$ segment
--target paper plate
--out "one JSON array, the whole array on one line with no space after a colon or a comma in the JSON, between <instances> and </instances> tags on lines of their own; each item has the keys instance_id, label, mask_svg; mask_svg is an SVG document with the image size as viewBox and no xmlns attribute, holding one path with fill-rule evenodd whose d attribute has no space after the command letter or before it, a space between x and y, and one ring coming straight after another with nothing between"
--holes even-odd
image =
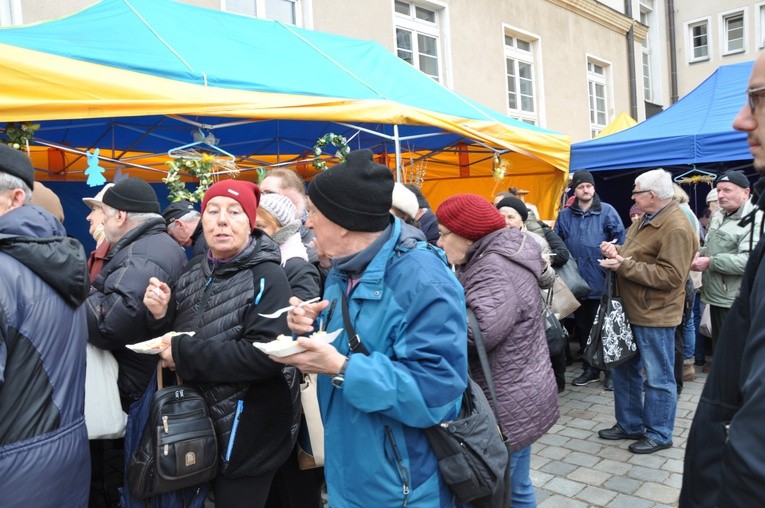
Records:
<instances>
[{"instance_id":1,"label":"paper plate","mask_svg":"<svg viewBox=\"0 0 765 508\"><path fill-rule=\"evenodd\" d=\"M162 336L137 343L124 346L135 352L143 354L158 354L165 349L166 349L169 344L163 344L162 339L165 335L169 335L171 337L182 334L193 336L195 332L167 332L169 333Z\"/></svg>"},{"instance_id":2,"label":"paper plate","mask_svg":"<svg viewBox=\"0 0 765 508\"><path fill-rule=\"evenodd\" d=\"M253 346L270 356L279 357L287 356L305 351L305 348L299 345L297 341L293 340L291 336L281 335L281 337L267 343L254 342ZM326 343L331 343L342 332L342 328L332 332L313 333L309 338L313 340L319 340Z\"/></svg>"}]
</instances>

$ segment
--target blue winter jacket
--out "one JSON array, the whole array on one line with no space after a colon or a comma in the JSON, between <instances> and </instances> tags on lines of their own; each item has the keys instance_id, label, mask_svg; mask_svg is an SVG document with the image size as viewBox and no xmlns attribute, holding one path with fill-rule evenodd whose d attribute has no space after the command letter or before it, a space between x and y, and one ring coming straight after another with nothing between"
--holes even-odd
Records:
<instances>
[{"instance_id":1,"label":"blue winter jacket","mask_svg":"<svg viewBox=\"0 0 765 508\"><path fill-rule=\"evenodd\" d=\"M467 380L467 339L465 302L462 287L433 247L427 247L419 231L394 218L391 236L367 267L349 296L349 318L370 355L351 353L342 388L334 388L328 375L318 375L318 395L325 428L325 467L329 505L334 508L359 507L452 507L455 499L440 477L436 460L422 429L455 417ZM328 332L343 328L342 295L348 285L348 275L333 267L326 281L324 299L338 301L327 326ZM349 354L348 336L344 331L333 344L342 354ZM327 322L327 311L321 318Z\"/></svg>"},{"instance_id":2,"label":"blue winter jacket","mask_svg":"<svg viewBox=\"0 0 765 508\"><path fill-rule=\"evenodd\" d=\"M45 210L31 205L14 209L0 216L0 348L0 505L4 507L87 507L90 481L90 461L87 434L83 415L85 381L87 326L83 305L89 289L85 251L78 241L67 237L63 226Z\"/></svg>"},{"instance_id":3,"label":"blue winter jacket","mask_svg":"<svg viewBox=\"0 0 765 508\"><path fill-rule=\"evenodd\" d=\"M596 193L593 199L593 204L585 213L578 207L578 201L574 201L573 205L560 212L555 225L555 231L564 241L572 257L576 260L579 271L592 290L585 298L589 300L600 300L605 282L605 270L597 263L602 257L599 245L604 241L611 241L616 239L616 244L623 245L625 238L625 228L619 215L613 207L606 203L602 203Z\"/></svg>"}]
</instances>

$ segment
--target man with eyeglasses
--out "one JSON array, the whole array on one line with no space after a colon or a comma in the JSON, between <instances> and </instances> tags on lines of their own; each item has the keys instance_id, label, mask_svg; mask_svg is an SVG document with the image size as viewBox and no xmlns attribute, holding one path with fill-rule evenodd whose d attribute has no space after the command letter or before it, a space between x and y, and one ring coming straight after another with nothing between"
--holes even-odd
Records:
<instances>
[{"instance_id":1,"label":"man with eyeglasses","mask_svg":"<svg viewBox=\"0 0 765 508\"><path fill-rule=\"evenodd\" d=\"M765 410L765 266L762 262L765 246L761 239L751 253L742 277L739 293L728 312L718 335L723 339L715 352L714 362L700 399L687 441L680 506L684 508L704 506L765 506L765 426L762 421ZM754 157L754 166L761 175L765 174L765 103L761 100L765 92L765 52L761 52L754 64L747 93L748 100L734 120L733 128L746 133L750 151ZM765 210L765 177L761 177L753 189L755 210ZM753 235L762 227L755 225L756 215L752 212L741 220Z\"/></svg>"},{"instance_id":2,"label":"man with eyeglasses","mask_svg":"<svg viewBox=\"0 0 765 508\"><path fill-rule=\"evenodd\" d=\"M632 197L638 208L644 212L643 218L632 224L623 245L617 245L607 242L601 243L601 253L610 261L602 263L604 267L616 273L617 285L638 349L639 355L617 366L613 371L616 425L598 432L599 438L610 440L636 440L627 448L635 454L649 454L672 446L677 399L677 389L674 373L676 328L682 321L685 301L686 283L693 258L699 247L698 237L692 225L674 199L674 192L671 174L662 168L640 174L636 179Z\"/></svg>"},{"instance_id":3,"label":"man with eyeglasses","mask_svg":"<svg viewBox=\"0 0 765 508\"><path fill-rule=\"evenodd\" d=\"M576 199L571 206L561 210L555 225L555 231L563 240L571 255L575 259L580 273L591 289L590 293L580 300L581 306L574 312L575 324L574 334L580 344L580 354L584 350L596 313L605 283L605 271L598 264L597 260L601 258L600 245L603 241L623 243L625 230L622 220L614 207L601 201L595 190L594 179L591 173L585 170L580 170L573 173L571 184ZM583 386L600 380L600 370L584 361L583 372L571 382L575 386ZM606 371L603 382L605 390L613 390L611 374Z\"/></svg>"},{"instance_id":4,"label":"man with eyeglasses","mask_svg":"<svg viewBox=\"0 0 765 508\"><path fill-rule=\"evenodd\" d=\"M759 241L762 212L754 213L753 230L750 225L740 225L741 219L757 209L749 200L750 194L750 182L741 170L729 170L718 179L716 189L721 212L712 217L705 244L700 250L692 265L692 269L702 272L703 281L701 295L701 300L710 306L712 339L712 350L708 353L713 355L721 336L720 329L731 306L739 291L744 270L752 248ZM704 372L709 372L711 365L704 365Z\"/></svg>"}]
</instances>

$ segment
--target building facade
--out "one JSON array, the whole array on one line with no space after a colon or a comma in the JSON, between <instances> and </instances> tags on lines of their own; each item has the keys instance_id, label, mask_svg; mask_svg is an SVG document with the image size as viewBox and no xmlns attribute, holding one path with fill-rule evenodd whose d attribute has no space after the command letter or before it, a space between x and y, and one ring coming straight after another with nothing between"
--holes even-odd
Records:
<instances>
[{"instance_id":1,"label":"building facade","mask_svg":"<svg viewBox=\"0 0 765 508\"><path fill-rule=\"evenodd\" d=\"M732 0L420 0L367 0L352 2L344 0L182 0L188 4L280 21L304 28L376 41L448 88L509 116L569 135L574 142L592 138L622 111L641 121L685 95L722 64L753 59L765 38L765 1L736 3ZM94 0L0 0L0 25L31 23L64 16L91 5Z\"/></svg>"}]
</instances>

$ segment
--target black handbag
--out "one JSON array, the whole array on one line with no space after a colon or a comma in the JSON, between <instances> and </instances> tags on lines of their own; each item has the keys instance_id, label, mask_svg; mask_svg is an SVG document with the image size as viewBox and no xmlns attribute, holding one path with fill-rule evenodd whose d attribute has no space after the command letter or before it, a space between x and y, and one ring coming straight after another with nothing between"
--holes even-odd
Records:
<instances>
[{"instance_id":1,"label":"black handbag","mask_svg":"<svg viewBox=\"0 0 765 508\"><path fill-rule=\"evenodd\" d=\"M573 256L571 256L566 263L558 267L554 267L555 272L560 276L571 291L578 299L581 299L591 292L591 289L580 273L576 262Z\"/></svg>"},{"instance_id":2,"label":"black handbag","mask_svg":"<svg viewBox=\"0 0 765 508\"><path fill-rule=\"evenodd\" d=\"M215 431L206 402L197 390L187 385L180 384L162 388L162 368L157 366L157 390L153 395L149 419L143 432L139 446L130 459L127 472L127 483L132 496L139 499L145 499L161 494L208 482L216 476L218 451Z\"/></svg>"},{"instance_id":3,"label":"black handbag","mask_svg":"<svg viewBox=\"0 0 765 508\"><path fill-rule=\"evenodd\" d=\"M593 323L583 355L584 359L592 366L602 370L609 370L625 362L639 354L630 323L625 313L621 297L615 295L614 284L613 280L615 276L612 272L607 274L605 288Z\"/></svg>"},{"instance_id":4,"label":"black handbag","mask_svg":"<svg viewBox=\"0 0 765 508\"><path fill-rule=\"evenodd\" d=\"M459 500L475 508L505 508L510 505L510 472L509 463L510 445L504 438L496 421L496 395L481 332L473 311L468 308L468 320L473 332L473 336L495 409L494 413L481 387L469 378L458 418L424 430L437 459L442 478Z\"/></svg>"},{"instance_id":5,"label":"black handbag","mask_svg":"<svg viewBox=\"0 0 765 508\"><path fill-rule=\"evenodd\" d=\"M546 300L542 302L542 315L549 352L551 356L557 356L563 352L566 344L566 338L567 332L556 316L551 306L552 304L554 289L550 288L547 293Z\"/></svg>"}]
</instances>

